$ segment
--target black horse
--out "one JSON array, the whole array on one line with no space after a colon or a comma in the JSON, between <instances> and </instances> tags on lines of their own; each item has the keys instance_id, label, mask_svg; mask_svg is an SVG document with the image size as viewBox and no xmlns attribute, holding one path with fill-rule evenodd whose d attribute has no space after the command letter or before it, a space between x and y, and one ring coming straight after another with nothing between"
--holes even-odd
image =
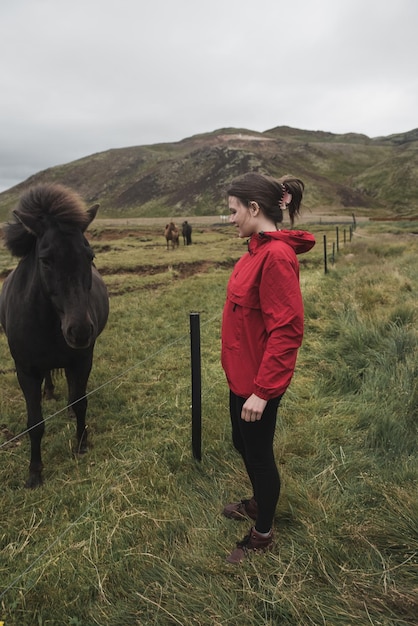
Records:
<instances>
[{"instance_id":1,"label":"black horse","mask_svg":"<svg viewBox=\"0 0 418 626\"><path fill-rule=\"evenodd\" d=\"M183 241L184 245L191 245L192 243L192 236L191 238L192 232L192 226L186 221L188 220L184 221L182 225L182 229Z\"/></svg>"},{"instance_id":2,"label":"black horse","mask_svg":"<svg viewBox=\"0 0 418 626\"><path fill-rule=\"evenodd\" d=\"M41 184L28 189L22 196L13 214L14 218L4 229L5 244L13 255L21 258L18 265L6 279L0 297L0 320L5 332L16 368L18 380L26 401L27 421L31 444L31 455L27 487L34 488L42 483L41 441L44 431L41 403L42 383L45 378L50 380L50 370L64 369L68 386L68 402L74 412L77 422L78 452L85 452L87 448L87 434L85 420L87 406L86 387L92 366L95 341L106 325L109 311L109 301L105 285L93 264L94 255L84 233L97 214L98 204L87 210L77 194L64 186Z\"/></svg>"}]
</instances>

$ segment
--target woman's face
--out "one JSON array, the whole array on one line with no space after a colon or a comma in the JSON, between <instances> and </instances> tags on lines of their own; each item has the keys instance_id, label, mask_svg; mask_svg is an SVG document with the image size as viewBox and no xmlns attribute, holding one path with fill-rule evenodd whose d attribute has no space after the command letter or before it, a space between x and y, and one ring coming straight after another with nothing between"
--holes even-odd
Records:
<instances>
[{"instance_id":1,"label":"woman's face","mask_svg":"<svg viewBox=\"0 0 418 626\"><path fill-rule=\"evenodd\" d=\"M238 230L238 237L250 237L255 231L255 223L254 218L251 214L250 209L245 205L235 196L229 196L229 208L230 214L229 221L235 225Z\"/></svg>"}]
</instances>

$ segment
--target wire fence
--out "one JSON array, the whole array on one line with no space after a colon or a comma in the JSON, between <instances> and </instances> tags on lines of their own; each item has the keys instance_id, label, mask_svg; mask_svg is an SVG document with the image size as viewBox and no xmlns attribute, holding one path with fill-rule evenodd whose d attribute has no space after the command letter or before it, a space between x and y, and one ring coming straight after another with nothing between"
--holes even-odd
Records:
<instances>
[{"instance_id":1,"label":"wire fence","mask_svg":"<svg viewBox=\"0 0 418 626\"><path fill-rule=\"evenodd\" d=\"M335 263L336 255L340 250L340 243L341 245L340 236L340 227L336 225L335 232L335 241L332 242L331 251L331 255L329 255L329 250L328 246L327 235L323 235L323 247L324 269L324 273L327 274L329 270L328 267L328 260L333 264ZM345 245L347 241L351 242L352 240L353 234L356 228L356 219L354 213L352 216L352 222L349 226L347 234L347 228L344 228L342 233L343 237L343 244Z\"/></svg>"},{"instance_id":2,"label":"wire fence","mask_svg":"<svg viewBox=\"0 0 418 626\"><path fill-rule=\"evenodd\" d=\"M192 399L191 403L192 409L192 443L193 455L197 460L201 460L200 438L201 434L200 427L201 392L200 381L200 345L196 346L196 341L200 342L200 336L194 335L195 346L191 345ZM193 323L191 318L190 332L179 336L151 354L118 373L87 393L83 397L45 417L42 421L47 422L66 411L79 401L95 394L107 386L124 377L129 373L153 359L158 355L190 337L192 342L192 332L200 333L200 322L195 317ZM33 570L36 566L52 549L56 545L96 506L101 499L113 489L113 483L82 511L78 517L65 528L31 563L26 569L13 579L11 583L0 592L0 601L11 590L16 587L23 578ZM335 240L331 245L331 254L326 234L323 236L324 256L324 272L328 273L328 262L335 263L336 254L339 252L341 243L340 238L340 227L336 225L335 234ZM348 229L342 229L342 242L345 246L347 241L351 242L356 226L356 220L353 213L353 219ZM39 422L0 444L0 451L30 432L30 430L38 426ZM205 327L220 317L220 312L201 325Z\"/></svg>"},{"instance_id":3,"label":"wire fence","mask_svg":"<svg viewBox=\"0 0 418 626\"><path fill-rule=\"evenodd\" d=\"M191 337L193 332L195 347L191 349L196 351L196 341L200 341L200 319L198 323L198 336L193 328L196 324L196 313L192 313L193 320L190 327L190 333L183 334L146 357L120 372L72 403L45 417L43 421L47 422L68 409L81 399L86 398L98 392L107 386L124 377L130 372L138 368L144 364L175 345ZM19 574L7 587L0 592L0 601L12 589L16 587L21 580L34 569L38 562L51 551L53 547L59 543L71 529L75 527L104 496L111 492L115 485L112 484L82 511L77 518L67 526L67 528L48 544L48 547L39 554L24 571ZM192 394L194 393L192 400L192 438L193 456L199 461L201 456L200 439L200 409L201 393L199 380L196 381L196 375L200 378L200 369L197 374L193 370L198 364L196 357L191 354L192 376ZM22 437L39 424L33 426L23 431L14 437L9 439L0 446L0 450L10 445L10 443ZM220 312L203 323L202 327L207 326L220 317ZM197 392L193 383L198 385ZM195 404L198 400L197 413ZM200 360L200 353L198 359Z\"/></svg>"},{"instance_id":4,"label":"wire fence","mask_svg":"<svg viewBox=\"0 0 418 626\"><path fill-rule=\"evenodd\" d=\"M7 447L13 442L19 439L43 422L47 422L62 413L66 411L81 400L85 399L91 396L117 380L123 378L130 372L138 368L147 362L153 359L158 355L184 340L189 338L189 333L187 334L183 334L146 357L123 370L100 385L74 401L42 419L41 421L22 431L18 434L8 439L0 445L0 450ZM203 323L203 327L209 324L216 319L220 317L220 313Z\"/></svg>"}]
</instances>

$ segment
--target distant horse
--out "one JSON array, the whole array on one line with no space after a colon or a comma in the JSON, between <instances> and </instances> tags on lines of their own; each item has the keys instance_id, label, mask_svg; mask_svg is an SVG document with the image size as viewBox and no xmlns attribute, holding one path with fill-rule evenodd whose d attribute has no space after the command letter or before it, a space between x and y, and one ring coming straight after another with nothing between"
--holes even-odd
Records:
<instances>
[{"instance_id":1,"label":"distant horse","mask_svg":"<svg viewBox=\"0 0 418 626\"><path fill-rule=\"evenodd\" d=\"M187 219L186 221L184 221L182 225L182 229L183 241L184 245L190 245L192 244L192 240L191 236L192 232L192 226L188 223Z\"/></svg>"},{"instance_id":2,"label":"distant horse","mask_svg":"<svg viewBox=\"0 0 418 626\"><path fill-rule=\"evenodd\" d=\"M169 248L169 243L171 240L171 245L173 249L179 246L179 231L177 227L174 222L170 222L165 228L164 235L166 239L167 247L167 251Z\"/></svg>"},{"instance_id":3,"label":"distant horse","mask_svg":"<svg viewBox=\"0 0 418 626\"><path fill-rule=\"evenodd\" d=\"M13 255L21 258L17 266L6 279L0 297L0 320L5 332L16 368L18 380L26 401L28 427L31 445L31 454L27 487L33 488L42 484L41 442L44 430L41 402L43 380L50 381L50 370L64 369L68 387L68 403L73 409L77 422L78 453L87 451L87 434L85 420L87 405L86 390L93 360L93 351L96 339L106 325L109 311L108 295L105 285L93 264L94 255L84 233L97 214L98 204L86 210L83 202L75 192L60 185L41 184L28 189L21 198L14 213L14 220L5 226L5 244Z\"/></svg>"}]
</instances>

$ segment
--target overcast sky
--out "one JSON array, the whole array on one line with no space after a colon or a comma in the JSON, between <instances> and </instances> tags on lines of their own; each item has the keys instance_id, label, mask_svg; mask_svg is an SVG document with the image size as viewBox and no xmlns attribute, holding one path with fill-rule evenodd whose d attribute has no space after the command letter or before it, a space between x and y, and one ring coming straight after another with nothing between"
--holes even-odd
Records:
<instances>
[{"instance_id":1,"label":"overcast sky","mask_svg":"<svg viewBox=\"0 0 418 626\"><path fill-rule=\"evenodd\" d=\"M355 132L374 137L407 131L418 127L418 0L0 0L0 192L41 170L112 148L177 141L193 135L231 126L262 131L281 125L336 133Z\"/></svg>"}]
</instances>

